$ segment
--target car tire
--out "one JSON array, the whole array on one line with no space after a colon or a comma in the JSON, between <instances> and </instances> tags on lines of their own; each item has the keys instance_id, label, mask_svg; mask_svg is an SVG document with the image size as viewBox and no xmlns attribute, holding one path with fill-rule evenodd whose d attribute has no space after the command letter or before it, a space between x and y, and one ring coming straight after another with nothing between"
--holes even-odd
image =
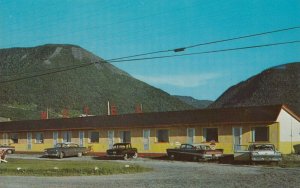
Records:
<instances>
[{"instance_id":1,"label":"car tire","mask_svg":"<svg viewBox=\"0 0 300 188\"><path fill-rule=\"evenodd\" d=\"M175 155L174 154L170 154L169 157L170 160L174 160L175 159Z\"/></svg>"},{"instance_id":2,"label":"car tire","mask_svg":"<svg viewBox=\"0 0 300 188\"><path fill-rule=\"evenodd\" d=\"M62 152L60 152L59 157L61 159L65 158L64 157L64 153Z\"/></svg>"},{"instance_id":3,"label":"car tire","mask_svg":"<svg viewBox=\"0 0 300 188\"><path fill-rule=\"evenodd\" d=\"M198 162L199 162L199 158L197 156L193 156L193 161Z\"/></svg>"},{"instance_id":4,"label":"car tire","mask_svg":"<svg viewBox=\"0 0 300 188\"><path fill-rule=\"evenodd\" d=\"M126 153L123 157L124 160L128 160L128 155Z\"/></svg>"},{"instance_id":5,"label":"car tire","mask_svg":"<svg viewBox=\"0 0 300 188\"><path fill-rule=\"evenodd\" d=\"M79 152L77 155L77 157L82 157L83 153L82 155L82 152Z\"/></svg>"},{"instance_id":6,"label":"car tire","mask_svg":"<svg viewBox=\"0 0 300 188\"><path fill-rule=\"evenodd\" d=\"M132 157L134 159L136 159L138 157L138 153L136 151Z\"/></svg>"},{"instance_id":7,"label":"car tire","mask_svg":"<svg viewBox=\"0 0 300 188\"><path fill-rule=\"evenodd\" d=\"M13 152L13 151L9 149L8 151L7 149L7 154L12 154Z\"/></svg>"}]
</instances>

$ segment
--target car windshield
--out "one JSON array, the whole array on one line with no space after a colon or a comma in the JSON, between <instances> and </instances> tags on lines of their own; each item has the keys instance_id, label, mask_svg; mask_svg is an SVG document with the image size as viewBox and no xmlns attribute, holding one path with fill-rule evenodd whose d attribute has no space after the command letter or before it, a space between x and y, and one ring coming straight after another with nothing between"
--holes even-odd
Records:
<instances>
[{"instance_id":1,"label":"car windshield","mask_svg":"<svg viewBox=\"0 0 300 188\"><path fill-rule=\"evenodd\" d=\"M62 143L57 143L55 146L55 148L59 148L62 147Z\"/></svg>"},{"instance_id":2,"label":"car windshield","mask_svg":"<svg viewBox=\"0 0 300 188\"><path fill-rule=\"evenodd\" d=\"M195 145L196 149L203 150L210 150L211 148L207 145L196 145L196 147Z\"/></svg>"},{"instance_id":3,"label":"car windshield","mask_svg":"<svg viewBox=\"0 0 300 188\"><path fill-rule=\"evenodd\" d=\"M262 150L268 150L273 151L274 150L274 146L272 145L254 145L253 148L255 151Z\"/></svg>"},{"instance_id":4,"label":"car windshield","mask_svg":"<svg viewBox=\"0 0 300 188\"><path fill-rule=\"evenodd\" d=\"M113 148L116 149L125 149L126 147L127 146L122 144L120 145L119 143L118 145L114 145Z\"/></svg>"}]
</instances>

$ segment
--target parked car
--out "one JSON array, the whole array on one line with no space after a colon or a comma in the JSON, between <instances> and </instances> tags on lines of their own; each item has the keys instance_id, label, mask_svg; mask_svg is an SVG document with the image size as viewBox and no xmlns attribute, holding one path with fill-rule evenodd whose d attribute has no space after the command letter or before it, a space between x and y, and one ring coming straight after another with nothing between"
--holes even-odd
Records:
<instances>
[{"instance_id":1,"label":"parked car","mask_svg":"<svg viewBox=\"0 0 300 188\"><path fill-rule=\"evenodd\" d=\"M0 148L1 150L5 150L7 152L5 153L11 154L15 152L15 146L1 145Z\"/></svg>"},{"instance_id":2,"label":"parked car","mask_svg":"<svg viewBox=\"0 0 300 188\"><path fill-rule=\"evenodd\" d=\"M195 161L212 160L216 160L221 158L222 156L223 158L223 149L215 149L210 147L212 146L205 144L181 144L179 148L171 149L167 149L167 154L170 159L174 159L191 160Z\"/></svg>"},{"instance_id":3,"label":"parked car","mask_svg":"<svg viewBox=\"0 0 300 188\"><path fill-rule=\"evenodd\" d=\"M259 143L260 144L253 143L255 144L250 144L248 147L244 145L237 145L235 149L234 156L234 160L237 161L241 161L248 162L252 164L254 164L257 162L273 162L277 163L282 160L282 156L280 152L276 150L274 145L266 143L267 144Z\"/></svg>"},{"instance_id":4,"label":"parked car","mask_svg":"<svg viewBox=\"0 0 300 188\"><path fill-rule=\"evenodd\" d=\"M124 158L122 159L127 160L129 158L136 158L138 157L138 153L137 149L132 147L131 144L132 143L117 143L115 144L114 144L112 149L109 149L105 152L107 153L107 157L118 158Z\"/></svg>"},{"instance_id":5,"label":"parked car","mask_svg":"<svg viewBox=\"0 0 300 188\"><path fill-rule=\"evenodd\" d=\"M44 150L44 156L47 157L57 157L63 159L61 158L72 156L76 156L81 157L82 155L87 153L87 148L85 147L79 147L79 145L78 144L67 142L69 143L57 143L54 148L48 148Z\"/></svg>"}]
</instances>

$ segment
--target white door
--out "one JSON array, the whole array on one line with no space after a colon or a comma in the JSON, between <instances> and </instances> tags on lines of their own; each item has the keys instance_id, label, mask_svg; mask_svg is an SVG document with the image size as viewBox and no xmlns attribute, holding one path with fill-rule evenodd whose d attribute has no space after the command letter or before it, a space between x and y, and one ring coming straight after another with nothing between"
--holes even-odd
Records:
<instances>
[{"instance_id":1,"label":"white door","mask_svg":"<svg viewBox=\"0 0 300 188\"><path fill-rule=\"evenodd\" d=\"M72 134L72 132L70 131L66 131L64 132L63 133L63 142L71 142Z\"/></svg>"},{"instance_id":2,"label":"white door","mask_svg":"<svg viewBox=\"0 0 300 188\"><path fill-rule=\"evenodd\" d=\"M3 139L2 144L4 145L8 145L9 144L8 141L8 134L7 133L3 133Z\"/></svg>"},{"instance_id":3,"label":"white door","mask_svg":"<svg viewBox=\"0 0 300 188\"><path fill-rule=\"evenodd\" d=\"M240 127L234 127L233 130L233 134L232 132L233 136L233 143L234 151L236 150L240 150L240 148L241 150L240 145L242 145L242 128Z\"/></svg>"},{"instance_id":4,"label":"white door","mask_svg":"<svg viewBox=\"0 0 300 188\"><path fill-rule=\"evenodd\" d=\"M80 147L84 147L84 131L79 131L79 145Z\"/></svg>"},{"instance_id":5,"label":"white door","mask_svg":"<svg viewBox=\"0 0 300 188\"><path fill-rule=\"evenodd\" d=\"M150 146L150 129L144 129L143 132L143 140L144 150L149 150Z\"/></svg>"},{"instance_id":6,"label":"white door","mask_svg":"<svg viewBox=\"0 0 300 188\"><path fill-rule=\"evenodd\" d=\"M27 134L27 149L30 150L32 149L32 134L33 133L29 132Z\"/></svg>"},{"instance_id":7,"label":"white door","mask_svg":"<svg viewBox=\"0 0 300 188\"><path fill-rule=\"evenodd\" d=\"M113 146L114 142L114 132L115 131L111 130L109 131L108 132L108 146L110 150Z\"/></svg>"},{"instance_id":8,"label":"white door","mask_svg":"<svg viewBox=\"0 0 300 188\"><path fill-rule=\"evenodd\" d=\"M187 143L189 144L193 144L194 142L195 133L195 129L193 128L188 128L187 131Z\"/></svg>"},{"instance_id":9,"label":"white door","mask_svg":"<svg viewBox=\"0 0 300 188\"><path fill-rule=\"evenodd\" d=\"M53 132L53 145L55 146L58 142L58 132Z\"/></svg>"}]
</instances>

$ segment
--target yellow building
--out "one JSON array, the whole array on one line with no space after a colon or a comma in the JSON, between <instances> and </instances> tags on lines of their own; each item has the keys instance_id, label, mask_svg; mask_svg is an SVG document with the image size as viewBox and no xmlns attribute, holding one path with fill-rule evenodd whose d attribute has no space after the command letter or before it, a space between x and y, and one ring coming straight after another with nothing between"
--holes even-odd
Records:
<instances>
[{"instance_id":1,"label":"yellow building","mask_svg":"<svg viewBox=\"0 0 300 188\"><path fill-rule=\"evenodd\" d=\"M148 154L161 153L166 153L166 149L178 146L182 143L215 143L217 148L222 148L226 154L233 153L235 145L248 145L254 142L273 143L280 152L285 153L295 153L294 146L300 145L300 118L284 105L273 105L271 106L241 107L235 108L206 109L168 112L143 113L105 116L98 116L74 118L39 120L0 122L0 126L1 144L11 145L15 146L17 152L42 152L45 148L49 148L59 142L73 142L89 148L94 152L103 153L115 143L124 142L131 142L133 146L137 148L140 153Z\"/></svg>"}]
</instances>

